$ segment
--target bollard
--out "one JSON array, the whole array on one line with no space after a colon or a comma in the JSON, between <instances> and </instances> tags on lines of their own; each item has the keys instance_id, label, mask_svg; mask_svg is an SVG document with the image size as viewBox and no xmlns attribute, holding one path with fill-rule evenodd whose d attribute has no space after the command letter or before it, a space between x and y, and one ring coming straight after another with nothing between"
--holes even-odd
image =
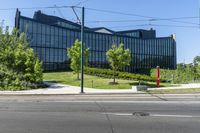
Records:
<instances>
[{"instance_id":1,"label":"bollard","mask_svg":"<svg viewBox=\"0 0 200 133\"><path fill-rule=\"evenodd\" d=\"M93 80L91 81L92 87L93 89Z\"/></svg>"}]
</instances>

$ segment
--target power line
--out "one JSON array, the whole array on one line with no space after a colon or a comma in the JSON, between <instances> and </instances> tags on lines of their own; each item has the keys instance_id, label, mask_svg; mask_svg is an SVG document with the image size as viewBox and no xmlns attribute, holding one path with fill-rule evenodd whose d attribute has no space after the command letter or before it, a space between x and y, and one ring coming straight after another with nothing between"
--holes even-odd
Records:
<instances>
[{"instance_id":1,"label":"power line","mask_svg":"<svg viewBox=\"0 0 200 133\"><path fill-rule=\"evenodd\" d=\"M176 22L187 24L199 25L199 23L188 22L184 21L171 20L169 21Z\"/></svg>"},{"instance_id":2,"label":"power line","mask_svg":"<svg viewBox=\"0 0 200 133\"><path fill-rule=\"evenodd\" d=\"M58 7L57 9L57 5L54 5L56 8L58 12L62 18L65 18L63 14L62 13Z\"/></svg>"},{"instance_id":3,"label":"power line","mask_svg":"<svg viewBox=\"0 0 200 133\"><path fill-rule=\"evenodd\" d=\"M162 25L152 24L152 26L156 26L167 27L173 27L186 28L200 28L197 26L192 26L178 25Z\"/></svg>"},{"instance_id":4,"label":"power line","mask_svg":"<svg viewBox=\"0 0 200 133\"><path fill-rule=\"evenodd\" d=\"M107 10L100 9L90 8L85 8L85 9L99 12L109 13L113 14L122 15L132 16L146 18L152 19L152 21L155 20L164 20L165 18L156 17L141 15L131 13L127 13L115 11ZM187 22L183 21L178 21L174 20L166 19L168 21L181 23L194 24L200 25L196 23Z\"/></svg>"},{"instance_id":5,"label":"power line","mask_svg":"<svg viewBox=\"0 0 200 133\"><path fill-rule=\"evenodd\" d=\"M164 25L150 24L141 24L137 25L132 25L120 26L106 27L109 28L127 28L132 27L145 26L150 26L163 27L171 27L184 28L200 28L197 26L193 26L179 25Z\"/></svg>"},{"instance_id":6,"label":"power line","mask_svg":"<svg viewBox=\"0 0 200 133\"><path fill-rule=\"evenodd\" d=\"M79 25L80 23L81 25L81 21L79 17L74 8L75 7L71 7L77 19Z\"/></svg>"},{"instance_id":7,"label":"power line","mask_svg":"<svg viewBox=\"0 0 200 133\"><path fill-rule=\"evenodd\" d=\"M76 4L75 5L75 6L79 6L84 3L88 2L90 0L84 0L82 1L81 1Z\"/></svg>"},{"instance_id":8,"label":"power line","mask_svg":"<svg viewBox=\"0 0 200 133\"><path fill-rule=\"evenodd\" d=\"M141 15L129 13L120 12L116 11L106 10L100 9L90 8L86 8L84 9L91 10L101 12L109 13L113 14L117 14L120 15L118 14L130 16L134 16L146 18L154 18L152 17Z\"/></svg>"},{"instance_id":9,"label":"power line","mask_svg":"<svg viewBox=\"0 0 200 133\"><path fill-rule=\"evenodd\" d=\"M170 18L156 19L146 19L132 20L89 20L85 22L90 23L108 23L115 22L113 23L117 22L115 23L122 22L132 22L147 21L155 21L170 20L174 20L187 19L191 19L198 18L199 20L199 17L179 17L175 18ZM195 24L197 24L196 22Z\"/></svg>"},{"instance_id":10,"label":"power line","mask_svg":"<svg viewBox=\"0 0 200 133\"><path fill-rule=\"evenodd\" d=\"M17 8L22 10L26 10L39 9L48 9L61 8L72 8L70 7L78 8L82 8L78 6L55 6L57 7L53 6L48 6L46 7L20 7L6 8L0 8L1 11L6 10L16 10Z\"/></svg>"},{"instance_id":11,"label":"power line","mask_svg":"<svg viewBox=\"0 0 200 133\"><path fill-rule=\"evenodd\" d=\"M171 18L161 18L148 16L135 14L129 13L120 12L116 11L106 10L90 8L84 8L86 9L95 11L108 13L125 15L132 16L147 18L149 19L141 20L124 20L110 21L112 20L108 21L100 21L86 22L89 23L94 23L105 22L103 23L108 22L124 22L128 21L132 22L137 21L152 21L150 22L155 21L166 20L168 21L181 23L188 24L197 25L199 26L200 24L199 23L195 23L183 21L179 21L175 19L185 19L200 18L198 17L187 17ZM60 7L61 8L82 8L77 5L81 5L79 4L89 1L87 0L84 1L80 2L74 6L55 6L39 7L18 7L18 9L24 10L41 9L52 9L56 8L58 11ZM7 10L16 10L17 8L17 7L15 8L0 8L0 11Z\"/></svg>"},{"instance_id":12,"label":"power line","mask_svg":"<svg viewBox=\"0 0 200 133\"><path fill-rule=\"evenodd\" d=\"M98 21L99 20L95 21L87 21L87 23L98 23L102 22L100 23L113 22L129 22L146 21L152 22L155 21L166 21L164 20L168 21L182 23L186 24L190 24L198 26L200 26L200 24L199 23L195 23L186 21L180 21L178 20L188 19L192 19L199 18L199 16L184 17L168 18L151 17L151 16L140 15L136 14L128 13L121 12L108 10L98 9L90 8L86 8L84 9L95 11L108 13L115 14L120 15L118 14L124 15L140 17L147 18L149 19L132 20L114 20L100 21L102 20ZM52 9L56 8L58 10L61 8L73 8L71 9L78 8L82 8L77 5L81 5L79 4L89 1L87 0L84 1L80 2L74 6L55 6L39 7L19 7L19 9L29 10L32 9ZM5 10L15 10L18 8L0 8L0 11ZM182 27L196 27L194 26L179 26ZM60 14L63 16L61 12Z\"/></svg>"}]
</instances>

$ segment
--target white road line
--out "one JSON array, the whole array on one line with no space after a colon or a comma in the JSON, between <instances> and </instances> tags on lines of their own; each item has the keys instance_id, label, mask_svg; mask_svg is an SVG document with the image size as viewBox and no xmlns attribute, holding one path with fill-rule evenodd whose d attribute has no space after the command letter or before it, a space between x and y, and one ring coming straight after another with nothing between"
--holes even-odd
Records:
<instances>
[{"instance_id":1,"label":"white road line","mask_svg":"<svg viewBox=\"0 0 200 133\"><path fill-rule=\"evenodd\" d=\"M200 116L185 115L176 115L162 114L151 114L147 117L167 117L182 118L200 118ZM102 113L100 114L105 114L119 116L135 116L133 114L129 113Z\"/></svg>"},{"instance_id":2,"label":"white road line","mask_svg":"<svg viewBox=\"0 0 200 133\"><path fill-rule=\"evenodd\" d=\"M200 116L196 116L186 115L175 115L161 114L152 114L149 116L158 117L169 117L182 118L191 118L196 117L194 118L200 117Z\"/></svg>"},{"instance_id":3,"label":"white road line","mask_svg":"<svg viewBox=\"0 0 200 133\"><path fill-rule=\"evenodd\" d=\"M113 115L122 116L132 116L132 114L130 113L100 113L103 114Z\"/></svg>"},{"instance_id":4,"label":"white road line","mask_svg":"<svg viewBox=\"0 0 200 133\"><path fill-rule=\"evenodd\" d=\"M33 102L50 103L54 102L56 103L60 103L58 102L63 103L93 103L97 102L102 103L111 103L116 104L121 103L119 104L124 103L133 103L134 105L134 103L138 104L136 103L147 104L185 104L183 105L190 104L188 105L193 104L200 104L200 101L148 101L150 100L146 101L142 101L128 100L105 100L97 99L91 100L93 99L87 100L83 100L85 99L79 100L70 99L66 100L67 99L63 100L62 99L60 100L54 100L38 99L33 99L29 100L23 99L18 100L14 99L8 99L10 100L3 99L5 100L0 100L0 103L9 102Z\"/></svg>"},{"instance_id":5,"label":"white road line","mask_svg":"<svg viewBox=\"0 0 200 133\"><path fill-rule=\"evenodd\" d=\"M200 97L194 97L196 96L192 97L158 97L154 96L156 97L95 97L97 98L93 97L87 97L89 98L83 97L76 97L76 99L157 99L161 98L168 99L173 99L171 98L176 99L200 99ZM67 98L67 97L64 99L75 99L73 98L69 98L71 97Z\"/></svg>"},{"instance_id":6,"label":"white road line","mask_svg":"<svg viewBox=\"0 0 200 133\"><path fill-rule=\"evenodd\" d=\"M200 101L130 101L124 100L126 101L120 100L121 101L114 100L116 101L110 100L102 100L104 101L100 100L84 100L86 101L82 100L75 100L69 101L71 100L65 101L67 100L61 101L63 100L59 101L61 100L56 101L58 100L53 101L55 100L49 101L41 100L41 101L39 100L41 102L59 102L74 103L92 103L96 102L103 103L148 103L163 104L181 104L179 103L188 104L200 104ZM34 101L34 100L33 100L32 100L29 102ZM35 101L39 101L37 100L35 100Z\"/></svg>"}]
</instances>

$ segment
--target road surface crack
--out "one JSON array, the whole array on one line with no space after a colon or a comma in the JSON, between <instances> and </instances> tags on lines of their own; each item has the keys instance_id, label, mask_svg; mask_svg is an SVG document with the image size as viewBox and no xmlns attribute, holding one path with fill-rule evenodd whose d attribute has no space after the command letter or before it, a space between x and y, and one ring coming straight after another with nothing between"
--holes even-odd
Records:
<instances>
[{"instance_id":1,"label":"road surface crack","mask_svg":"<svg viewBox=\"0 0 200 133\"><path fill-rule=\"evenodd\" d=\"M105 115L109 124L111 131L111 133L114 133L114 129L111 121L106 110L104 106L102 106L97 102L95 100L95 104L100 108L101 112L103 112Z\"/></svg>"},{"instance_id":2,"label":"road surface crack","mask_svg":"<svg viewBox=\"0 0 200 133\"><path fill-rule=\"evenodd\" d=\"M153 94L148 92L148 94L159 99L163 101L168 101L168 99L160 97L160 96Z\"/></svg>"}]
</instances>

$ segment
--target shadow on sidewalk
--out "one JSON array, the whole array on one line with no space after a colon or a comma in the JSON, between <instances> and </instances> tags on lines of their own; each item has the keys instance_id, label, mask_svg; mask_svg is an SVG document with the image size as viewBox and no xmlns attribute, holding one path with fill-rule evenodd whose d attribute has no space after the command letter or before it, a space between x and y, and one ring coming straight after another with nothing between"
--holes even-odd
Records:
<instances>
[{"instance_id":1,"label":"shadow on sidewalk","mask_svg":"<svg viewBox=\"0 0 200 133\"><path fill-rule=\"evenodd\" d=\"M43 83L49 86L48 88L53 89L60 89L66 87L67 87L67 85L63 85L59 84L55 81L46 81Z\"/></svg>"}]
</instances>

